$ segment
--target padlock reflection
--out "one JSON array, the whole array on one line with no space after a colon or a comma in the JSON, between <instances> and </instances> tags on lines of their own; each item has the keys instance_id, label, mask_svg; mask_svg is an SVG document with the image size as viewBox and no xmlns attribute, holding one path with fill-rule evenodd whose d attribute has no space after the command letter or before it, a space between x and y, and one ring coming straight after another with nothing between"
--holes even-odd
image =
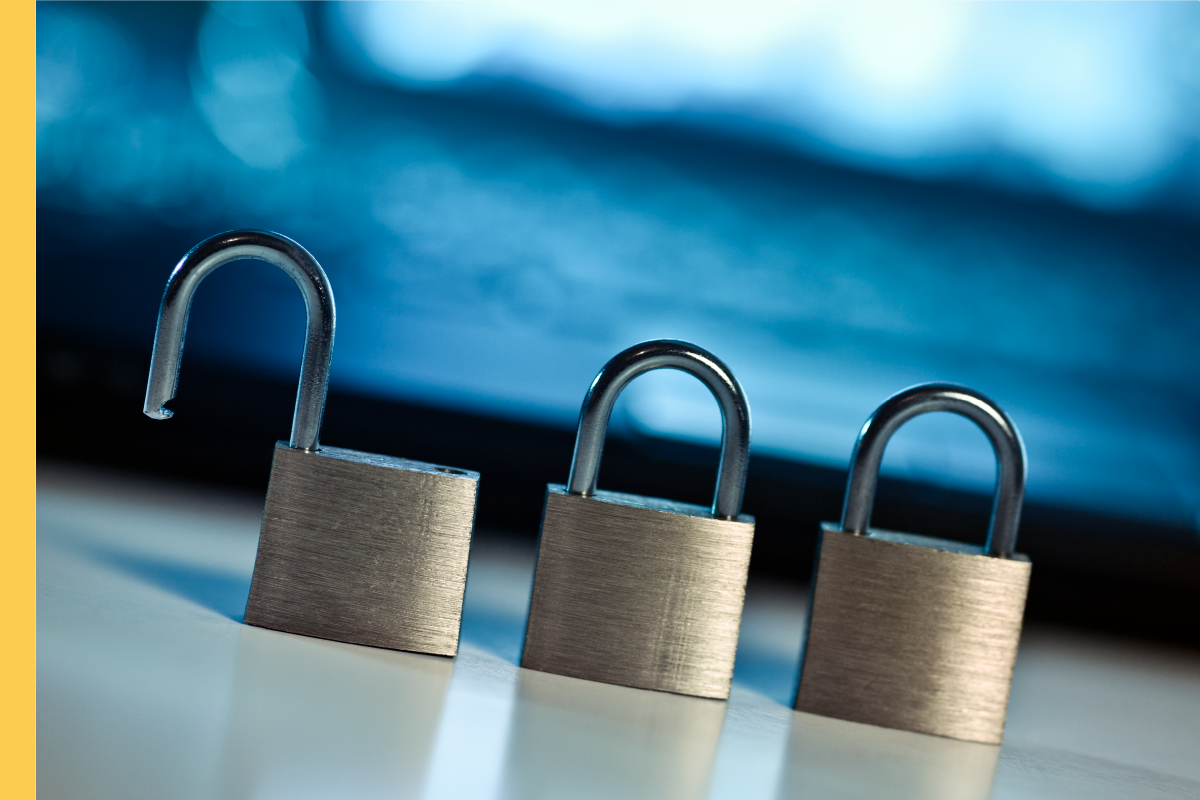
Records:
<instances>
[{"instance_id":1,"label":"padlock reflection","mask_svg":"<svg viewBox=\"0 0 1200 800\"><path fill-rule=\"evenodd\" d=\"M422 791L455 661L442 657L371 649L246 627L242 629L220 772L219 797L234 800L265 797L417 797Z\"/></svg>"},{"instance_id":2,"label":"padlock reflection","mask_svg":"<svg viewBox=\"0 0 1200 800\"><path fill-rule=\"evenodd\" d=\"M990 796L1001 747L901 731L807 714L795 714L789 741L787 759L778 794L779 800L794 798L847 798L886 797L890 800L985 800Z\"/></svg>"},{"instance_id":3,"label":"padlock reflection","mask_svg":"<svg viewBox=\"0 0 1200 800\"><path fill-rule=\"evenodd\" d=\"M532 798L653 798L657 800L698 800L706 795L727 706L724 702L610 685L522 669L510 732L502 797L525 800Z\"/></svg>"}]
</instances>

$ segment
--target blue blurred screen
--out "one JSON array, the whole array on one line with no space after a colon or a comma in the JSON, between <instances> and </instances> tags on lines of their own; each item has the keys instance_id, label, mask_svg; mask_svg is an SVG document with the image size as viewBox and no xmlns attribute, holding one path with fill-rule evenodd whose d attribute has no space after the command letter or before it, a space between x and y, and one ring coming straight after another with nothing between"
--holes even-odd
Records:
<instances>
[{"instance_id":1,"label":"blue blurred screen","mask_svg":"<svg viewBox=\"0 0 1200 800\"><path fill-rule=\"evenodd\" d=\"M298 239L330 273L339 308L333 384L346 390L570 427L594 372L618 350L644 338L687 338L715 352L735 370L753 403L755 451L812 463L845 466L860 424L887 395L915 382L950 379L994 396L1016 420L1029 447L1029 499L1197 529L1200 518L1200 76L1200 7L1195 4L760 4L272 4L38 4L38 223L88 248L121 247L119 274L90 275L86 261L39 274L39 323L146 347L152 342L156 298L174 262L149 263L129 244L148 231L178 242L178 258L202 236L235 227L267 227ZM186 356L292 377L300 361L303 302L284 274L245 264L217 273L197 296ZM990 491L995 467L983 435L967 421L936 414L906 425L888 449L885 472L954 487ZM614 415L614 432L715 442L721 430L716 404L695 381L657 372L633 383Z\"/></svg>"}]
</instances>

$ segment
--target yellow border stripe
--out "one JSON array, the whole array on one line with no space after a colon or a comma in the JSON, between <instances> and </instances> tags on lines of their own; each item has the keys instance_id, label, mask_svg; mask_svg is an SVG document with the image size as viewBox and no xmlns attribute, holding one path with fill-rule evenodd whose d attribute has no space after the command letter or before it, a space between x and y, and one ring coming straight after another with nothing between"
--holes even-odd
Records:
<instances>
[{"instance_id":1,"label":"yellow border stripe","mask_svg":"<svg viewBox=\"0 0 1200 800\"><path fill-rule=\"evenodd\" d=\"M4 122L0 173L3 177L3 204L0 220L8 254L3 266L7 287L0 295L0 337L5 383L0 401L4 415L4 451L0 503L4 511L2 576L0 580L0 608L4 608L3 723L0 727L0 773L5 797L34 797L36 788L36 555L35 486L36 414L35 403L36 327L36 260L35 256L36 196L36 4L28 0L5 3L0 18L0 82Z\"/></svg>"}]
</instances>

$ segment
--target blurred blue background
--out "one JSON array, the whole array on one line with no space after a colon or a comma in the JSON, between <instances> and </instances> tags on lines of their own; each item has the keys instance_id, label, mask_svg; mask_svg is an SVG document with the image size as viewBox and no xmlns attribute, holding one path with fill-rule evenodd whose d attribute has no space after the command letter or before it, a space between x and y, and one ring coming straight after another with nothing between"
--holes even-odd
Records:
<instances>
[{"instance_id":1,"label":"blurred blue background","mask_svg":"<svg viewBox=\"0 0 1200 800\"><path fill-rule=\"evenodd\" d=\"M1200 4L812 4L275 3L38 3L39 327L150 350L159 295L174 261L203 237L237 226L275 229L305 244L330 274L340 311L332 386L365 394L569 429L594 372L616 351L648 337L685 338L719 354L739 376L753 405L755 452L804 463L844 467L863 419L890 393L926 379L965 382L995 397L1019 424L1030 454L1029 500L1198 531L1200 511ZM186 357L294 380L300 360L304 305L286 275L249 263L217 273L197 296ZM889 446L884 472L952 488L990 492L995 467L984 437L966 421L937 414L910 423ZM716 404L695 381L658 372L633 383L614 414L614 434L715 442L721 429Z\"/></svg>"}]
</instances>

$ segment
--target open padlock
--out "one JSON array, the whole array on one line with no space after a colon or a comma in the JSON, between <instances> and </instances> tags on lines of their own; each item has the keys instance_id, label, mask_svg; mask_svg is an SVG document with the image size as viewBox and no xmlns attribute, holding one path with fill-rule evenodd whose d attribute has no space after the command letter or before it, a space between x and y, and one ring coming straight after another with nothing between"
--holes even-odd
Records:
<instances>
[{"instance_id":1,"label":"open padlock","mask_svg":"<svg viewBox=\"0 0 1200 800\"><path fill-rule=\"evenodd\" d=\"M521 667L608 683L723 700L729 695L754 530L754 518L740 513L749 455L750 411L741 387L725 365L713 355L685 342L653 341L633 346L613 358L597 375L583 402L568 485L548 485ZM620 391L636 376L659 367L683 370L700 379L715 395L723 416L723 435L715 498L711 508L646 497L596 490L597 476L610 414Z\"/></svg>"},{"instance_id":2,"label":"open padlock","mask_svg":"<svg viewBox=\"0 0 1200 800\"><path fill-rule=\"evenodd\" d=\"M904 390L882 404L863 426L853 452L841 524L823 523L817 554L796 710L863 723L990 744L1001 743L1031 569L1029 558L1014 552L1025 483L1025 452L1018 430L1004 412L984 395L963 386L930 383ZM953 541L868 528L881 460L889 437L910 418L932 411L950 411L971 419L984 431L997 453L997 485L987 542L983 547Z\"/></svg>"},{"instance_id":3,"label":"open padlock","mask_svg":"<svg viewBox=\"0 0 1200 800\"><path fill-rule=\"evenodd\" d=\"M253 625L332 640L450 656L457 650L467 565L479 480L478 473L317 444L324 409L335 329L335 305L328 278L314 258L295 241L267 231L242 230L220 234L197 245L177 264L168 281L159 314L144 411L150 417L163 420L173 415L163 405L175 396L189 310L197 285L216 268L235 259L258 259L278 266L291 276L304 296L307 313L307 336L290 440L276 445L245 621Z\"/></svg>"}]
</instances>

